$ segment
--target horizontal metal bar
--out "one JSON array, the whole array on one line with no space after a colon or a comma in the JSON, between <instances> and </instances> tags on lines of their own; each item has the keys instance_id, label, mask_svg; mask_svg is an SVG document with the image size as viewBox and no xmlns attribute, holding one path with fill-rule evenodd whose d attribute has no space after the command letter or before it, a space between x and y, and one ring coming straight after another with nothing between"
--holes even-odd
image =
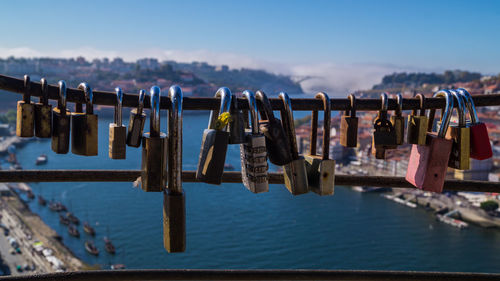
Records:
<instances>
[{"instance_id":1,"label":"horizontal metal bar","mask_svg":"<svg viewBox=\"0 0 500 281\"><path fill-rule=\"evenodd\" d=\"M106 280L371 280L445 280L449 281L456 280L474 280L478 281L487 280L498 280L500 274L480 273L461 273L439 272L394 271L350 270L235 270L207 270L185 269L143 269L141 270L120 270L82 271L29 275L1 277L0 280L30 280L34 279L39 280Z\"/></svg>"},{"instance_id":2,"label":"horizontal metal bar","mask_svg":"<svg viewBox=\"0 0 500 281\"><path fill-rule=\"evenodd\" d=\"M183 110L211 110L220 108L220 102L214 98L184 97L183 102ZM323 105L321 100L312 98L296 98L292 99L292 110L304 111L321 110ZM24 80L4 75L0 75L0 90L4 90L20 94L24 94ZM116 101L116 96L114 92L94 90L94 104L99 105L115 105ZM494 94L490 95L473 95L475 106L493 106L500 105L500 94ZM356 108L361 111L366 110L374 111L380 109L381 103L380 99L356 99ZM71 102L84 103L84 91L73 88L67 88L67 101ZM138 104L138 97L137 93L124 93L123 98L123 107L136 107ZM343 110L347 109L350 103L346 97L345 99L331 99L331 110ZM440 98L426 98L425 106L427 109L444 107L445 103L444 99ZM418 98L403 99L403 110L409 110L419 108L420 103ZM30 92L32 96L41 96L41 87L39 82L31 82ZM54 85L49 85L49 98L53 100L58 100L58 87ZM273 109L278 110L282 109L283 105L282 101L275 98L270 99ZM162 109L170 109L170 100L164 95L161 99L160 105ZM244 99L238 98L238 106L243 109L248 108L248 102ZM394 111L397 107L396 99L389 99L389 109ZM150 105L149 99L145 99L145 107L149 109Z\"/></svg>"},{"instance_id":3,"label":"horizontal metal bar","mask_svg":"<svg viewBox=\"0 0 500 281\"><path fill-rule=\"evenodd\" d=\"M131 182L136 180L140 175L140 170L23 170L21 171L0 171L0 182ZM366 176L346 175L338 174L335 177L335 185L352 186L394 187L407 188L413 188L413 186L402 177L376 176ZM467 180L445 180L444 189L450 191L500 192L500 182L479 181ZM234 171L227 171L223 173L222 181L228 183L242 183L241 173ZM269 180L270 184L284 184L283 173L269 173ZM183 171L181 179L185 182L198 182L195 177L196 171Z\"/></svg>"}]
</instances>

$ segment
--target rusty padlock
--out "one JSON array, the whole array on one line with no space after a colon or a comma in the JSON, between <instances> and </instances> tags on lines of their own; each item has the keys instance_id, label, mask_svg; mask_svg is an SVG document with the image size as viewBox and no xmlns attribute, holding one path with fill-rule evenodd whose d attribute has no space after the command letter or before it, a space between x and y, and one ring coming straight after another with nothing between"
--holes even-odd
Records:
<instances>
[{"instance_id":1,"label":"rusty padlock","mask_svg":"<svg viewBox=\"0 0 500 281\"><path fill-rule=\"evenodd\" d=\"M347 97L350 101L350 106L341 117L340 132L340 144L346 147L357 147L358 122L358 117L356 117L356 100L354 95L351 94Z\"/></svg>"},{"instance_id":2,"label":"rusty padlock","mask_svg":"<svg viewBox=\"0 0 500 281\"><path fill-rule=\"evenodd\" d=\"M318 111L314 111L311 120L311 139L309 155L304 155L306 165L308 184L312 191L320 195L333 195L334 191L335 173L335 160L329 159L330 145L331 111L331 107L330 100L327 94L321 92L315 95L315 98L322 99L323 103L324 116L323 127L323 132L322 155L320 156L316 154L316 148L318 125Z\"/></svg>"},{"instance_id":3,"label":"rusty padlock","mask_svg":"<svg viewBox=\"0 0 500 281\"><path fill-rule=\"evenodd\" d=\"M91 87L86 83L81 83L77 88L84 91L86 106L86 113L81 112L81 103L77 110L72 115L72 137L71 141L72 145L72 153L85 156L94 156L98 155L98 116L93 113L93 95Z\"/></svg>"},{"instance_id":4,"label":"rusty padlock","mask_svg":"<svg viewBox=\"0 0 500 281\"><path fill-rule=\"evenodd\" d=\"M450 91L455 99L454 104L458 104L456 108L458 112L458 124L454 124L449 126L448 135L453 141L453 143L449 161L448 166L449 167L460 170L466 170L470 168L470 129L467 125L466 114L466 106L464 101L465 97L454 90L450 90Z\"/></svg>"},{"instance_id":5,"label":"rusty padlock","mask_svg":"<svg viewBox=\"0 0 500 281\"><path fill-rule=\"evenodd\" d=\"M420 111L418 116L417 114L417 110L413 110L412 114L408 118L407 141L410 145L411 144L425 145L428 125L428 118L425 114L425 97L421 94L417 94L416 96L420 101Z\"/></svg>"},{"instance_id":6,"label":"rusty padlock","mask_svg":"<svg viewBox=\"0 0 500 281\"><path fill-rule=\"evenodd\" d=\"M453 95L447 90L441 90L434 95L434 97L444 97L446 100L446 106L442 109L444 112L441 119L442 123L437 134L429 131L427 134L426 145L417 145L413 144L412 147L406 175L406 180L417 188L427 191L438 192L442 192L453 141L445 137L448 129L453 108ZM435 109L431 109L429 120L433 119L435 114Z\"/></svg>"},{"instance_id":7,"label":"rusty padlock","mask_svg":"<svg viewBox=\"0 0 500 281\"><path fill-rule=\"evenodd\" d=\"M288 137L285 132L282 122L274 116L270 102L266 95L263 91L256 91L256 99L260 104L260 111L261 119L259 122L260 131L265 135L266 140L266 144L269 160L272 163L276 165L281 166L288 164L292 161L292 155L290 149L290 142Z\"/></svg>"},{"instance_id":8,"label":"rusty padlock","mask_svg":"<svg viewBox=\"0 0 500 281\"><path fill-rule=\"evenodd\" d=\"M391 116L390 120L394 128L396 135L396 144L401 146L404 142L405 123L405 119L402 115L403 105L403 98L401 94L397 94L397 108L395 112L395 115Z\"/></svg>"},{"instance_id":9,"label":"rusty padlock","mask_svg":"<svg viewBox=\"0 0 500 281\"><path fill-rule=\"evenodd\" d=\"M283 103L284 108L281 112L281 118L283 121L283 126L287 135L290 145L289 149L292 156L292 160L290 163L283 165L284 181L286 187L292 195L298 195L307 193L309 190L307 174L305 160L303 156L298 154L298 150L297 145L291 101L286 92L280 92L279 97Z\"/></svg>"},{"instance_id":10,"label":"rusty padlock","mask_svg":"<svg viewBox=\"0 0 500 281\"><path fill-rule=\"evenodd\" d=\"M41 138L50 138L52 134L52 106L48 102L49 98L48 97L48 84L46 79L42 78L40 82L41 90L41 95L38 103L35 104L35 136Z\"/></svg>"},{"instance_id":11,"label":"rusty padlock","mask_svg":"<svg viewBox=\"0 0 500 281\"><path fill-rule=\"evenodd\" d=\"M199 181L211 184L221 185L227 149L229 141L229 133L227 130L228 124L230 120L230 113L229 113L232 97L230 90L226 87L222 87L216 92L215 97L221 99L220 109L211 111L208 128L203 131L202 143L197 167L196 178Z\"/></svg>"},{"instance_id":12,"label":"rusty padlock","mask_svg":"<svg viewBox=\"0 0 500 281\"><path fill-rule=\"evenodd\" d=\"M112 159L126 159L126 140L127 128L122 123L122 111L123 95L122 91L120 87L116 87L115 91L117 99L114 111L114 122L109 124L109 157Z\"/></svg>"},{"instance_id":13,"label":"rusty padlock","mask_svg":"<svg viewBox=\"0 0 500 281\"><path fill-rule=\"evenodd\" d=\"M150 117L150 132L143 134L142 145L141 179L141 188L147 192L159 192L163 191L166 184L167 176L168 136L160 130L161 126L160 119L160 111L161 91L158 86L153 86L150 90L150 102L151 106Z\"/></svg>"},{"instance_id":14,"label":"rusty padlock","mask_svg":"<svg viewBox=\"0 0 500 281\"><path fill-rule=\"evenodd\" d=\"M465 88L460 88L456 90L466 98L470 116L471 121L470 128L470 142L471 146L470 157L474 159L481 160L487 159L492 157L493 155L492 149L486 125L479 121L473 100L471 96Z\"/></svg>"},{"instance_id":15,"label":"rusty padlock","mask_svg":"<svg viewBox=\"0 0 500 281\"><path fill-rule=\"evenodd\" d=\"M175 85L170 87L168 94L172 105L171 110L169 110L168 127L168 181L168 187L164 192L164 206L163 210L164 226L164 247L169 253L178 252L184 252L186 245L186 227L185 194L182 188L182 103L183 97L181 88Z\"/></svg>"},{"instance_id":16,"label":"rusty padlock","mask_svg":"<svg viewBox=\"0 0 500 281\"><path fill-rule=\"evenodd\" d=\"M70 144L70 137L71 115L67 109L66 98L66 82L62 80L58 82L59 90L59 97L57 106L53 110L53 121L52 130L51 147L54 152L60 154L64 154L68 153Z\"/></svg>"},{"instance_id":17,"label":"rusty padlock","mask_svg":"<svg viewBox=\"0 0 500 281\"><path fill-rule=\"evenodd\" d=\"M31 93L30 95L31 86L30 77L26 74L24 77L24 89L23 100L17 102L17 107L16 130L16 135L19 137L34 137L35 108L35 104L31 100Z\"/></svg>"},{"instance_id":18,"label":"rusty padlock","mask_svg":"<svg viewBox=\"0 0 500 281\"><path fill-rule=\"evenodd\" d=\"M134 147L138 147L140 146L143 134L143 131L146 119L146 115L143 110L144 106L144 101L146 94L145 90L141 89L139 92L138 103L138 107L131 110L130 115L129 123L128 125L127 140L126 142L128 146Z\"/></svg>"}]
</instances>

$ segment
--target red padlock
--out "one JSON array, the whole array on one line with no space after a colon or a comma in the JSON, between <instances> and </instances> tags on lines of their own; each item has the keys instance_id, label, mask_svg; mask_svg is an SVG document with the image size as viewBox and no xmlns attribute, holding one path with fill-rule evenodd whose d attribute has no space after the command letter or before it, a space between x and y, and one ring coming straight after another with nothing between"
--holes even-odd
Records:
<instances>
[{"instance_id":1,"label":"red padlock","mask_svg":"<svg viewBox=\"0 0 500 281\"><path fill-rule=\"evenodd\" d=\"M470 145L471 149L470 154L470 158L481 160L491 158L493 154L486 125L483 123L479 122L477 114L472 97L465 88L459 88L457 91L465 97L467 107L469 111L471 121L470 128Z\"/></svg>"},{"instance_id":2,"label":"red padlock","mask_svg":"<svg viewBox=\"0 0 500 281\"><path fill-rule=\"evenodd\" d=\"M406 180L417 188L427 191L438 192L442 192L453 141L445 138L452 113L453 107L453 95L447 90L441 90L434 95L434 97L444 97L446 100L446 106L443 110L444 112L441 117L441 125L437 133L431 133L429 128L426 138L426 145L419 145L413 144L406 174ZM431 109L429 120L433 119L435 113L435 109Z\"/></svg>"}]
</instances>

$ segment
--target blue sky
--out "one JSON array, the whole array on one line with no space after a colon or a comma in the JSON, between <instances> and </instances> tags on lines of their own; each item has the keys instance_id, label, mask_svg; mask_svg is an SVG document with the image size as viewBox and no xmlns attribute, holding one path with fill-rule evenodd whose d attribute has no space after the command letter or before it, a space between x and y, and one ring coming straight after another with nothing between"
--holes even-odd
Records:
<instances>
[{"instance_id":1,"label":"blue sky","mask_svg":"<svg viewBox=\"0 0 500 281\"><path fill-rule=\"evenodd\" d=\"M378 79L385 73L395 71L441 71L445 69L460 69L478 71L485 73L498 73L500 60L498 28L500 24L500 1L270 1L22 1L2 0L0 4L0 57L15 56L44 56L67 57L80 54L86 57L121 56L128 60L144 57L154 57L184 61L201 60L216 64L227 64L232 67L244 67L263 68L273 72L295 75L324 75L324 81L315 83L325 87L345 83L339 88L360 87L356 82L362 80L369 84Z\"/></svg>"}]
</instances>

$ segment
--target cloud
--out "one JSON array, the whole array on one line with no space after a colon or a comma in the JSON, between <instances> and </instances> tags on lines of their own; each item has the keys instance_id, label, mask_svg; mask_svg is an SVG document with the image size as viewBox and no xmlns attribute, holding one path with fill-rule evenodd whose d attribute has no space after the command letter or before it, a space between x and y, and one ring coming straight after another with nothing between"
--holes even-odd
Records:
<instances>
[{"instance_id":1,"label":"cloud","mask_svg":"<svg viewBox=\"0 0 500 281\"><path fill-rule=\"evenodd\" d=\"M333 96L344 96L354 90L371 88L374 84L379 83L384 75L399 71L418 71L418 69L406 66L400 66L385 64L367 63L359 64L341 64L330 62L298 64L268 61L241 54L222 52L218 52L202 49L192 51L176 50L169 50L154 48L138 51L128 51L122 52L97 49L85 46L72 49L64 49L56 51L39 51L28 47L6 48L0 47L0 57L46 57L73 58L82 56L89 60L106 57L111 58L120 57L127 61L134 61L138 59L147 57L162 60L172 60L180 62L206 62L213 65L226 65L234 69L246 68L257 69L262 69L275 74L289 75L298 81L306 77L310 78L300 82L304 92L312 94L319 91L324 91Z\"/></svg>"}]
</instances>

